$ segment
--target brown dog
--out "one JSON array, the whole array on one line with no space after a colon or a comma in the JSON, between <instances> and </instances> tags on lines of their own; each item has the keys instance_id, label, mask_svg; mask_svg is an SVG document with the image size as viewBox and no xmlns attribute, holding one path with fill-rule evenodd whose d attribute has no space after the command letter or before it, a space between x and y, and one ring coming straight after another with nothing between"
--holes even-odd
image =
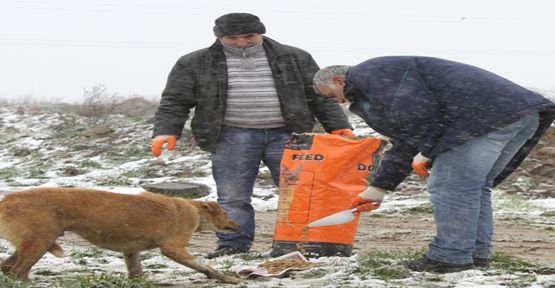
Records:
<instances>
[{"instance_id":1,"label":"brown dog","mask_svg":"<svg viewBox=\"0 0 555 288\"><path fill-rule=\"evenodd\" d=\"M192 201L181 198L165 196L146 192L136 195L121 194L88 189L56 188L38 188L8 194L0 203L0 236L15 246L16 251L1 264L1 270L14 275L23 280L28 280L28 274L32 266L48 251L61 258L64 250L54 241L66 231L73 231L97 246L123 253L129 277L143 275L140 259L140 252L147 249L160 248L162 254L209 277L228 283L238 283L240 279L228 276L208 266L198 262L185 248L195 231L204 231L233 232L238 231L239 225L227 219L225 211L215 202Z\"/></svg>"}]
</instances>

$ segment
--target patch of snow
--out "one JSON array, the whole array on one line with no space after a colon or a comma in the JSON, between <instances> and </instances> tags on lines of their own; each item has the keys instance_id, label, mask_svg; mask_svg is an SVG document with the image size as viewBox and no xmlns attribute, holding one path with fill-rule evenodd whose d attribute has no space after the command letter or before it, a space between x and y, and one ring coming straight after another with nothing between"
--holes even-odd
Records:
<instances>
[{"instance_id":1,"label":"patch of snow","mask_svg":"<svg viewBox=\"0 0 555 288\"><path fill-rule=\"evenodd\" d=\"M527 200L527 202L537 206L543 207L555 211L555 198L548 198L544 199L537 199Z\"/></svg>"}]
</instances>

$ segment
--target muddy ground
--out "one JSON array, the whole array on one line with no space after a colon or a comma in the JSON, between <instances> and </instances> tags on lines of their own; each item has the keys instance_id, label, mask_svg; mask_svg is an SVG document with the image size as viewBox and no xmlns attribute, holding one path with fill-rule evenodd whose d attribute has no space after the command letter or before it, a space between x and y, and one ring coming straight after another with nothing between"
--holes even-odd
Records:
<instances>
[{"instance_id":1,"label":"muddy ground","mask_svg":"<svg viewBox=\"0 0 555 288\"><path fill-rule=\"evenodd\" d=\"M419 249L424 248L435 234L435 228L432 215L424 214L417 214L373 217L369 215L363 215L360 220L354 244L353 253L360 253L375 250L396 250ZM517 223L513 220L497 220L495 224L494 245L494 250L503 252L509 255L533 262L549 265L553 265L555 261L555 229L539 225L531 225L527 223ZM271 249L276 215L276 211L269 211L265 212L257 212L257 227L256 238L252 250L256 252L266 252ZM188 248L193 255L204 255L216 248L216 236L211 233L195 234ZM90 244L73 234L69 233L60 238L60 243L67 248L73 245L89 246Z\"/></svg>"},{"instance_id":2,"label":"muddy ground","mask_svg":"<svg viewBox=\"0 0 555 288\"><path fill-rule=\"evenodd\" d=\"M354 253L360 253L377 249L381 250L388 249L394 250L419 249L426 246L435 234L435 227L432 215L420 214L411 214L404 216L373 217L369 215L363 215L359 223L354 245ZM553 264L555 260L555 230L549 227L533 226L526 224L516 224L512 221L497 220L495 225L494 246L495 250L504 252L509 255L544 264ZM276 215L275 211L257 212L257 232L252 251L264 252L271 249ZM207 241L207 237L213 238L209 235L196 235L190 246L191 252L208 252L215 248L214 241Z\"/></svg>"}]
</instances>

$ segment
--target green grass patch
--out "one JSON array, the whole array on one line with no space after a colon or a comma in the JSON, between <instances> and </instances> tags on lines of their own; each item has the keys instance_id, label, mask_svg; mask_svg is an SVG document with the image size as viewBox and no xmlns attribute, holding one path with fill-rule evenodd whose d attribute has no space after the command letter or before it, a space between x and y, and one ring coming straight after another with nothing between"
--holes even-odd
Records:
<instances>
[{"instance_id":1,"label":"green grass patch","mask_svg":"<svg viewBox=\"0 0 555 288\"><path fill-rule=\"evenodd\" d=\"M235 263L233 259L226 259L222 261L221 264L222 269L230 269Z\"/></svg>"},{"instance_id":2,"label":"green grass patch","mask_svg":"<svg viewBox=\"0 0 555 288\"><path fill-rule=\"evenodd\" d=\"M95 247L91 247L83 251L77 250L72 250L69 254L70 257L75 258L82 258L84 257L97 258L105 256L104 251L100 248Z\"/></svg>"},{"instance_id":3,"label":"green grass patch","mask_svg":"<svg viewBox=\"0 0 555 288\"><path fill-rule=\"evenodd\" d=\"M41 178L45 178L45 174L51 169L54 164L54 162L46 159L48 158L38 152L34 152L27 156L29 163L19 176L30 179Z\"/></svg>"},{"instance_id":4,"label":"green grass patch","mask_svg":"<svg viewBox=\"0 0 555 288\"><path fill-rule=\"evenodd\" d=\"M237 258L239 258L248 261L255 260L259 260L267 258L266 257L263 253L257 252L251 252L247 253L243 253L238 255Z\"/></svg>"},{"instance_id":5,"label":"green grass patch","mask_svg":"<svg viewBox=\"0 0 555 288\"><path fill-rule=\"evenodd\" d=\"M106 259L106 256L109 256L106 251L100 248L96 247L91 247L85 250L72 250L69 255L74 263L81 265L85 265L89 264L88 260L93 260L98 263L107 263L110 261Z\"/></svg>"},{"instance_id":6,"label":"green grass patch","mask_svg":"<svg viewBox=\"0 0 555 288\"><path fill-rule=\"evenodd\" d=\"M423 254L423 250L412 250L408 251L394 250L376 250L360 256L357 258L358 266L353 270L353 274L357 275L363 280L371 277L387 281L398 279L403 279L411 276L410 270L403 266L401 262L413 260L419 257Z\"/></svg>"},{"instance_id":7,"label":"green grass patch","mask_svg":"<svg viewBox=\"0 0 555 288\"><path fill-rule=\"evenodd\" d=\"M150 145L144 145L140 147L133 147L128 149L117 151L112 150L108 151L102 155L102 158L111 161L119 163L134 161L150 157Z\"/></svg>"},{"instance_id":8,"label":"green grass patch","mask_svg":"<svg viewBox=\"0 0 555 288\"><path fill-rule=\"evenodd\" d=\"M141 254L141 259L144 260L151 259L160 255L160 251L158 250L146 250L148 251L143 251Z\"/></svg>"},{"instance_id":9,"label":"green grass patch","mask_svg":"<svg viewBox=\"0 0 555 288\"><path fill-rule=\"evenodd\" d=\"M555 211L547 211L545 212L544 212L540 215L542 216L551 217L555 217Z\"/></svg>"},{"instance_id":10,"label":"green grass patch","mask_svg":"<svg viewBox=\"0 0 555 288\"><path fill-rule=\"evenodd\" d=\"M150 167L142 166L132 170L128 170L122 173L121 172L121 176L131 178L149 178L147 177L152 176L151 173L151 169Z\"/></svg>"},{"instance_id":11,"label":"green grass patch","mask_svg":"<svg viewBox=\"0 0 555 288\"><path fill-rule=\"evenodd\" d=\"M537 208L537 207L525 201L528 199L521 195L517 194L510 194L504 193L500 194L498 193L494 193L494 197L493 201L494 209L495 210L501 209L511 211L522 211Z\"/></svg>"},{"instance_id":12,"label":"green grass patch","mask_svg":"<svg viewBox=\"0 0 555 288\"><path fill-rule=\"evenodd\" d=\"M351 272L363 280L371 278L379 279L387 282L399 279L404 279L411 276L411 271L404 267L403 263L419 258L426 252L425 248L418 250L376 250L362 255L357 258L358 266ZM494 252L491 258L490 263L492 270L487 270L486 275L517 274L526 274L515 279L508 279L506 284L512 287L523 287L536 281L536 275L550 275L555 274L555 268L544 266L521 259L507 255L503 252ZM313 274L305 273L304 278L316 278L321 277L327 272L323 271L314 270ZM442 277L438 275L433 275L437 278L428 278L427 281L435 282L442 281Z\"/></svg>"},{"instance_id":13,"label":"green grass patch","mask_svg":"<svg viewBox=\"0 0 555 288\"><path fill-rule=\"evenodd\" d=\"M50 270L38 270L34 272L35 275L48 276L54 276L62 274L58 272L54 272Z\"/></svg>"},{"instance_id":14,"label":"green grass patch","mask_svg":"<svg viewBox=\"0 0 555 288\"><path fill-rule=\"evenodd\" d=\"M324 277L330 273L331 272L327 269L319 268L315 269L310 269L305 272L302 272L301 277L305 279L311 279L320 278Z\"/></svg>"},{"instance_id":15,"label":"green grass patch","mask_svg":"<svg viewBox=\"0 0 555 288\"><path fill-rule=\"evenodd\" d=\"M127 275L116 273L103 273L101 274L95 274L88 276L80 276L70 279L61 280L58 287L71 288L155 288L159 287L156 283L148 280L143 277L138 277L128 278Z\"/></svg>"},{"instance_id":16,"label":"green grass patch","mask_svg":"<svg viewBox=\"0 0 555 288\"><path fill-rule=\"evenodd\" d=\"M102 186L125 186L130 185L130 181L129 178L121 175L103 175L105 176L101 176L93 178L88 178L88 180L92 181L95 185Z\"/></svg>"},{"instance_id":17,"label":"green grass patch","mask_svg":"<svg viewBox=\"0 0 555 288\"><path fill-rule=\"evenodd\" d=\"M67 188L73 188L78 187L77 183L73 181L61 181L56 184L60 187Z\"/></svg>"},{"instance_id":18,"label":"green grass patch","mask_svg":"<svg viewBox=\"0 0 555 288\"><path fill-rule=\"evenodd\" d=\"M426 204L414 207L412 207L407 210L406 209L406 213L413 214L433 214L433 207L431 203L426 203Z\"/></svg>"},{"instance_id":19,"label":"green grass patch","mask_svg":"<svg viewBox=\"0 0 555 288\"><path fill-rule=\"evenodd\" d=\"M1 169L0 170L0 179L5 179L3 180L14 178L19 176L22 175L22 171L14 167L9 167Z\"/></svg>"},{"instance_id":20,"label":"green grass patch","mask_svg":"<svg viewBox=\"0 0 555 288\"><path fill-rule=\"evenodd\" d=\"M31 288L30 284L21 281L14 278L10 276L8 276L2 273L0 273L0 287L20 288Z\"/></svg>"},{"instance_id":21,"label":"green grass patch","mask_svg":"<svg viewBox=\"0 0 555 288\"><path fill-rule=\"evenodd\" d=\"M169 268L169 266L165 264L149 264L151 265L146 265L145 268L150 269L162 269Z\"/></svg>"},{"instance_id":22,"label":"green grass patch","mask_svg":"<svg viewBox=\"0 0 555 288\"><path fill-rule=\"evenodd\" d=\"M230 270L235 265L235 263L234 259L227 259L221 262L221 268L218 269L219 271L228 276L230 276L237 277L236 273Z\"/></svg>"},{"instance_id":23,"label":"green grass patch","mask_svg":"<svg viewBox=\"0 0 555 288\"><path fill-rule=\"evenodd\" d=\"M209 175L210 174L206 172L206 170L201 167L198 167L198 169L194 167L184 167L181 169L170 173L167 175L171 176L183 178L201 177L205 177Z\"/></svg>"},{"instance_id":24,"label":"green grass patch","mask_svg":"<svg viewBox=\"0 0 555 288\"><path fill-rule=\"evenodd\" d=\"M24 183L17 181L6 181L11 183L9 184L12 186L26 187L33 186L38 186L44 183L48 182L48 180L44 179L33 179L33 181L29 181L25 183Z\"/></svg>"},{"instance_id":25,"label":"green grass patch","mask_svg":"<svg viewBox=\"0 0 555 288\"><path fill-rule=\"evenodd\" d=\"M542 268L537 264L536 264L520 259L510 256L502 252L494 252L491 258L491 267L509 272L518 272L516 271L528 272Z\"/></svg>"},{"instance_id":26,"label":"green grass patch","mask_svg":"<svg viewBox=\"0 0 555 288\"><path fill-rule=\"evenodd\" d=\"M96 168L102 168L102 165L99 163L98 162L86 159L86 160L81 161L79 164L81 167Z\"/></svg>"}]
</instances>

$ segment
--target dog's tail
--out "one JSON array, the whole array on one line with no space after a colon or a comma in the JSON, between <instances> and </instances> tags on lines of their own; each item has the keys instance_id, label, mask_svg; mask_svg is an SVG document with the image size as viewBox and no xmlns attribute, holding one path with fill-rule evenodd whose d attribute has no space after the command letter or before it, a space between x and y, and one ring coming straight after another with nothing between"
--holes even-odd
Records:
<instances>
[{"instance_id":1,"label":"dog's tail","mask_svg":"<svg viewBox=\"0 0 555 288\"><path fill-rule=\"evenodd\" d=\"M51 246L49 250L47 251L49 252L53 255L59 258L65 257L63 248L60 246L55 242L51 245Z\"/></svg>"}]
</instances>

